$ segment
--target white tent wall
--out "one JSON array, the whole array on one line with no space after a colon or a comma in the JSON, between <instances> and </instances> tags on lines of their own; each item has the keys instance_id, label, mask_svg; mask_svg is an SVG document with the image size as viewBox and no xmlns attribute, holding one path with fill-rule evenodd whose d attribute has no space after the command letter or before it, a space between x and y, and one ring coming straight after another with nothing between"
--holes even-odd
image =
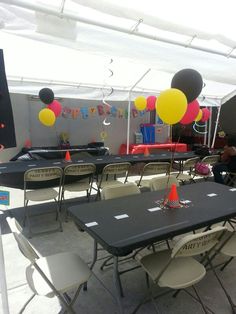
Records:
<instances>
[{"instance_id":1,"label":"white tent wall","mask_svg":"<svg viewBox=\"0 0 236 314\"><path fill-rule=\"evenodd\" d=\"M109 147L111 153L115 154L118 153L120 145L127 142L127 119L125 116L125 108L126 110L129 102L109 102L110 105L124 110L124 118L107 116L106 121L112 123L109 125L103 125L105 116L99 116L97 110L97 106L103 102L94 100L66 99L60 99L61 106L70 108L95 107L97 112L93 115L84 120L80 114L75 120L69 114L67 118L58 117L53 127L47 127L41 124L38 118L38 112L46 106L38 99L33 99L30 95L14 94L10 94L12 104L15 127L17 144L17 148L5 149L1 154L1 161L8 161L22 149L26 140L30 139L32 146L41 147L54 146L58 146L60 132L69 132L70 145L84 145L94 141L102 141L100 134L103 130L108 134L104 141L104 145ZM150 114L146 113L142 116L138 115L135 119L131 113L130 132L130 143L134 143L134 132L139 131L141 123L149 123L150 119Z\"/></svg>"}]
</instances>

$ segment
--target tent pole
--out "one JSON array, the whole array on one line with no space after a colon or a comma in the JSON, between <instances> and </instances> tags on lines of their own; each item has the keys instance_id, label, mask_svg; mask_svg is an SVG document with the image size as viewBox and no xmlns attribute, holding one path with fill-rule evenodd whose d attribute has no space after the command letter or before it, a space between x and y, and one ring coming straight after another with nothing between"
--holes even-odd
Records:
<instances>
[{"instance_id":1,"label":"tent pole","mask_svg":"<svg viewBox=\"0 0 236 314\"><path fill-rule=\"evenodd\" d=\"M211 148L214 148L216 136L217 129L219 121L220 112L221 110L221 106L222 104L218 107L218 111L215 125L214 133L212 141Z\"/></svg>"},{"instance_id":2,"label":"tent pole","mask_svg":"<svg viewBox=\"0 0 236 314\"><path fill-rule=\"evenodd\" d=\"M209 111L210 109L210 115L208 127L208 140L207 145L210 149L211 134L212 120L212 107L210 107Z\"/></svg>"},{"instance_id":3,"label":"tent pole","mask_svg":"<svg viewBox=\"0 0 236 314\"><path fill-rule=\"evenodd\" d=\"M143 78L149 73L151 69L149 68L139 79L131 88L129 91L128 100L128 114L127 121L128 119L127 124L127 141L126 146L127 144L126 150L126 154L129 154L129 142L130 126L130 117L131 101L131 95L132 91Z\"/></svg>"}]
</instances>

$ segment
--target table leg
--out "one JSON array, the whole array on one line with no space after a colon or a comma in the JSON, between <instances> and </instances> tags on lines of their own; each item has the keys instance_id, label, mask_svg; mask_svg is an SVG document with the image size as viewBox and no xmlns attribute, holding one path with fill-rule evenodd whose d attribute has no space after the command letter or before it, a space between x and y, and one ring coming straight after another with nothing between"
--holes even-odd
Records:
<instances>
[{"instance_id":1,"label":"table leg","mask_svg":"<svg viewBox=\"0 0 236 314\"><path fill-rule=\"evenodd\" d=\"M123 314L124 312L123 305L122 307L121 297L123 296L123 292L121 284L120 279L118 268L118 258L117 256L113 256L113 279L116 290L117 301L119 309L120 314Z\"/></svg>"},{"instance_id":2,"label":"table leg","mask_svg":"<svg viewBox=\"0 0 236 314\"><path fill-rule=\"evenodd\" d=\"M97 249L98 245L96 240L94 240L93 255L93 259L91 265L90 264L90 269L92 270L97 260ZM84 283L83 288L84 291L87 291L87 283L88 282Z\"/></svg>"},{"instance_id":3,"label":"table leg","mask_svg":"<svg viewBox=\"0 0 236 314\"><path fill-rule=\"evenodd\" d=\"M90 264L90 269L92 270L97 260L97 255L98 245L96 240L94 240L93 253L93 258L91 266Z\"/></svg>"}]
</instances>

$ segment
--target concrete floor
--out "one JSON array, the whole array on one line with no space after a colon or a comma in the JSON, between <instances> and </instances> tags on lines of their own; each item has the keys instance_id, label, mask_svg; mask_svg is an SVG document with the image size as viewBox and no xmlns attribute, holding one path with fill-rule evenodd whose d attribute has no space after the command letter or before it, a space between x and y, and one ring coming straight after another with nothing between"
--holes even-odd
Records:
<instances>
[{"instance_id":1,"label":"concrete floor","mask_svg":"<svg viewBox=\"0 0 236 314\"><path fill-rule=\"evenodd\" d=\"M2 208L2 213L0 216L3 236L2 236L5 260L6 273L10 313L14 314L18 313L21 307L27 299L32 294L27 284L25 277L25 268L29 263L20 252L5 220L6 216L12 214L21 224L23 215L23 192L19 190L4 188L4 190L10 190L11 200L11 205L7 208ZM87 263L91 263L93 242L89 235L84 232L79 232L72 220L67 222L63 222L63 232L59 232L33 237L30 241L39 254L43 256L65 251L73 251L80 255ZM118 309L112 298L102 287L93 276L88 283L88 291L82 291L75 305L76 313L87 314L112 314L118 313ZM131 313L134 308L145 295L146 289L144 272L140 268L131 272L124 274L121 278L125 296L122 301L126 313ZM208 272L205 278L198 284L199 292L206 304L216 313L223 314L231 313L232 311L221 289L212 273ZM173 298L170 294L160 298L157 302L160 312L168 314L174 313L178 314L203 313L200 305L182 291L177 298ZM27 307L24 313L37 314L46 314L63 313L62 309L56 297L50 299L42 296L36 296ZM226 286L236 303L236 259L221 274ZM106 286L114 292L114 288L112 278L112 268L108 268L104 271L100 270L98 262L95 266L94 271L99 278L103 281ZM49 214L35 218L34 224L51 228L55 221L55 215ZM138 313L143 314L150 314L155 313L153 306L150 302L141 307ZM43 210L48 210L51 206L50 202L40 207ZM71 200L71 203L85 201L85 197L80 197L79 199ZM136 263L133 260L130 265ZM37 211L39 207L34 206ZM162 291L160 288L156 291ZM126 267L126 265L120 267Z\"/></svg>"}]
</instances>

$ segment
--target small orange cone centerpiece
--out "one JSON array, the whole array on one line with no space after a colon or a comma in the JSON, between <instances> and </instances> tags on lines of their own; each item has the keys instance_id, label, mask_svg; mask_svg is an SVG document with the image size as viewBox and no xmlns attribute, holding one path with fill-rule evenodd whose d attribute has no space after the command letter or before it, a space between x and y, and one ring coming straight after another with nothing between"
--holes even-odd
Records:
<instances>
[{"instance_id":1,"label":"small orange cone centerpiece","mask_svg":"<svg viewBox=\"0 0 236 314\"><path fill-rule=\"evenodd\" d=\"M71 158L70 153L69 151L66 151L65 158L66 163L67 162L71 162Z\"/></svg>"},{"instance_id":2,"label":"small orange cone centerpiece","mask_svg":"<svg viewBox=\"0 0 236 314\"><path fill-rule=\"evenodd\" d=\"M179 196L178 196L176 184L172 184L171 187L171 189L167 199L166 205L171 208L177 208L181 207L179 200Z\"/></svg>"},{"instance_id":3,"label":"small orange cone centerpiece","mask_svg":"<svg viewBox=\"0 0 236 314\"><path fill-rule=\"evenodd\" d=\"M148 147L145 147L144 154L144 156L149 156L150 154Z\"/></svg>"}]
</instances>

